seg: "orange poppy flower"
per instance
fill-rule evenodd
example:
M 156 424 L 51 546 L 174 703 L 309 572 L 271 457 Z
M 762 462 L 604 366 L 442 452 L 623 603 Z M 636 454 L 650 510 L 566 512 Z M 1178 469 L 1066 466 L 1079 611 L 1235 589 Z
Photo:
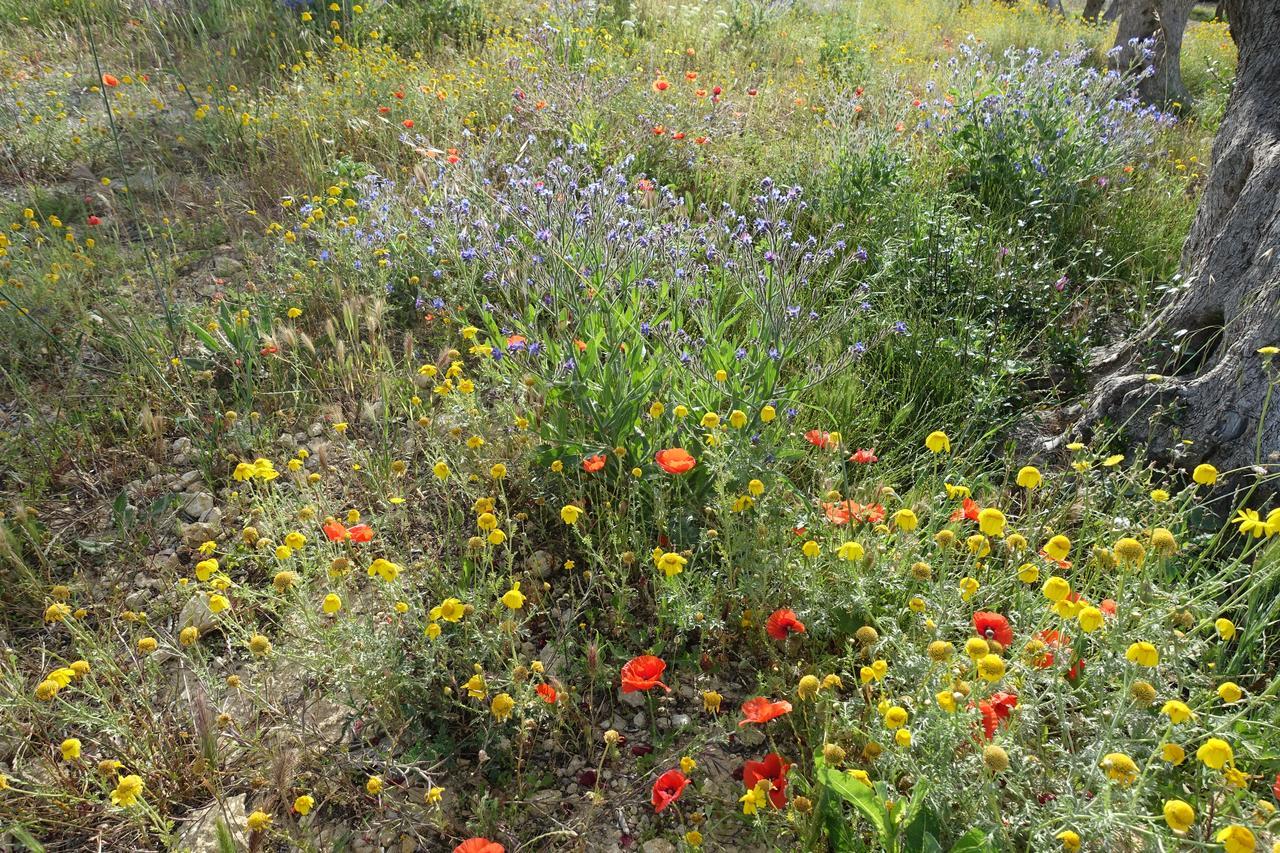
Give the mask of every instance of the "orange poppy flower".
M 821 449 L 826 449 L 830 444 L 830 433 L 816 429 L 811 429 L 805 433 L 804 437 L 811 444 Z
M 109 87 L 114 87 L 118 86 L 119 82 L 118 78 L 110 74 L 102 74 L 102 80 L 103 84 Z
M 950 521 L 955 522 L 965 520 L 977 521 L 980 512 L 982 508 L 975 501 L 970 498 L 965 498 L 962 503 L 962 507 L 954 511 L 951 516 Z
M 414 126 L 414 121 L 411 119 L 405 119 L 402 123 L 403 127 L 407 129 L 412 129 Z
M 554 704 L 558 697 L 557 691 L 550 684 L 542 683 L 537 686 L 535 690 L 540 697 L 548 704 Z
M 780 608 L 770 615 L 766 623 L 766 630 L 770 637 L 780 641 L 786 640 L 791 633 L 805 633 L 805 627 L 793 610 L 786 608 Z
M 372 528 L 367 524 L 357 524 L 347 530 L 347 534 L 351 541 L 359 543 L 366 543 L 372 540 L 373 534 Z
M 332 542 L 345 541 L 349 532 L 345 526 L 336 520 L 330 519 L 323 525 L 322 529 L 327 538 Z
M 505 849 L 502 845 L 482 837 L 474 837 L 464 841 L 456 847 L 454 849 L 453 853 L 505 853 Z
M 696 459 L 684 449 L 676 447 L 658 451 L 655 455 L 655 460 L 665 473 L 677 475 L 684 474 L 693 469 L 697 463 Z
M 602 470 L 605 466 L 607 458 L 604 454 L 598 454 L 583 459 L 581 463 L 582 469 L 587 473 L 594 473 Z
M 763 697 L 756 697 L 746 701 L 741 707 L 744 719 L 737 724 L 741 727 L 751 723 L 764 724 L 792 711 L 792 705 L 786 700 L 773 701 Z
M 657 79 L 652 84 L 653 91 L 661 93 L 667 90 L 670 85 L 668 81 L 664 79 Z
M 622 693 L 628 693 L 642 691 L 646 692 L 656 686 L 663 688 L 667 692 L 671 692 L 669 688 L 659 680 L 666 667 L 666 663 L 661 658 L 651 655 L 644 655 L 633 658 L 621 668 L 621 675 Z

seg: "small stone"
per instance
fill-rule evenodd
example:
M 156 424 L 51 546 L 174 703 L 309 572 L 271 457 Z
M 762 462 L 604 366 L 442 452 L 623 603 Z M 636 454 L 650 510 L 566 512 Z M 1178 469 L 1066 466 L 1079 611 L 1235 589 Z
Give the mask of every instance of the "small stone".
M 639 730 L 645 727 L 647 719 L 646 715 L 643 711 L 639 711 L 631 720 L 632 728 Z
M 244 264 L 240 261 L 232 257 L 225 255 L 216 255 L 213 260 L 213 273 L 216 277 L 223 278 L 231 278 L 244 269 Z
M 194 520 L 199 520 L 214 507 L 214 499 L 212 495 L 206 492 L 197 492 L 187 499 L 183 507 L 183 512 L 190 518 Z
M 647 841 L 642 844 L 641 849 L 644 853 L 675 853 L 676 849 L 670 841 L 662 838 L 655 838 Z

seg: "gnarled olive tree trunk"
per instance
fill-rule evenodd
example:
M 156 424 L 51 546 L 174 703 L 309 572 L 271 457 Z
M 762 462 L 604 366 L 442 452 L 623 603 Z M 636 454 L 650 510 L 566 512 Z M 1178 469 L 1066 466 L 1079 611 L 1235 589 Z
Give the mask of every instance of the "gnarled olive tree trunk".
M 1149 103 L 1187 102 L 1187 92 L 1180 74 L 1180 55 L 1183 37 L 1195 0 L 1114 0 L 1112 10 L 1119 9 L 1119 23 L 1115 45 L 1121 50 L 1112 62 L 1118 68 L 1127 69 L 1143 61 L 1140 52 L 1150 48 L 1153 54 L 1149 62 L 1156 72 L 1139 83 L 1139 94 Z
M 1181 258 L 1181 284 L 1155 316 L 1130 339 L 1095 353 L 1095 384 L 1082 421 L 1085 426 L 1121 425 L 1135 442 L 1149 442 L 1156 458 L 1172 459 L 1181 440 L 1190 440 L 1183 463 L 1209 462 L 1223 470 L 1280 462 L 1280 400 L 1263 412 L 1270 379 L 1266 360 L 1258 355 L 1259 348 L 1280 345 L 1280 97 L 1280 0 L 1226 0 L 1231 32 L 1240 52 L 1237 76 L 1213 150 L 1211 171 Z M 1147 374 L 1161 374 L 1164 378 L 1152 382 Z

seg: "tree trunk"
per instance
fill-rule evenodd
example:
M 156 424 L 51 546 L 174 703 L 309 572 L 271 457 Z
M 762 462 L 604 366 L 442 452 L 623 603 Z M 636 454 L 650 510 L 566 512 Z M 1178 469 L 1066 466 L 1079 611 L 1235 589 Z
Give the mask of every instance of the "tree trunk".
M 1040 0 L 1049 12 L 1056 12 L 1061 15 L 1065 16 L 1065 11 L 1062 4 L 1062 0 Z
M 1119 25 L 1115 46 L 1120 50 L 1112 61 L 1114 66 L 1122 70 L 1150 65 L 1154 73 L 1142 79 L 1138 87 L 1140 95 L 1149 103 L 1187 102 L 1188 96 L 1180 74 L 1180 53 L 1185 29 L 1196 0 L 1114 0 L 1113 9 L 1120 6 Z
M 1091 23 L 1096 23 L 1103 9 L 1106 0 L 1086 0 L 1085 6 L 1082 15 L 1083 19 Z
M 1081 423 L 1094 432 L 1103 425 L 1118 426 L 1132 443 L 1147 443 L 1154 458 L 1186 465 L 1208 462 L 1225 471 L 1260 465 L 1280 471 L 1280 400 L 1270 401 L 1271 380 L 1280 377 L 1280 360 L 1258 355 L 1259 348 L 1280 345 L 1280 104 L 1275 95 L 1280 86 L 1280 0 L 1226 0 L 1231 32 L 1239 51 L 1237 76 L 1213 150 L 1211 171 L 1181 258 L 1181 283 L 1157 315 L 1130 339 L 1094 353 L 1097 379 Z
M 1112 0 L 1103 17 L 1104 22 L 1111 23 L 1115 21 L 1120 15 L 1124 8 L 1131 0 Z

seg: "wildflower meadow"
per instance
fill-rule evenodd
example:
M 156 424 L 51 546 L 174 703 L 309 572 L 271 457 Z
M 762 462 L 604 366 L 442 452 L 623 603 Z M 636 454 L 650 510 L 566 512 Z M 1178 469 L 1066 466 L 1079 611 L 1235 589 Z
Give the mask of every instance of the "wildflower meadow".
M 1280 380 L 1279 166 L 1280 6 L 1276 0 L 1115 0 L 1111 10 L 1072 0 L 0 0 L 0 849 L 36 851 L 808 851 L 912 853 L 1280 850 L 1280 444 L 1272 391 Z

